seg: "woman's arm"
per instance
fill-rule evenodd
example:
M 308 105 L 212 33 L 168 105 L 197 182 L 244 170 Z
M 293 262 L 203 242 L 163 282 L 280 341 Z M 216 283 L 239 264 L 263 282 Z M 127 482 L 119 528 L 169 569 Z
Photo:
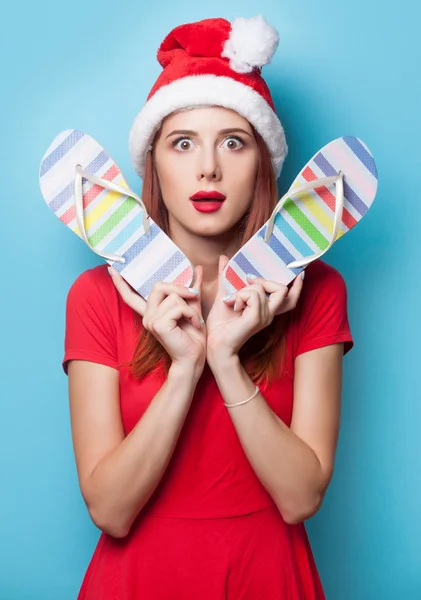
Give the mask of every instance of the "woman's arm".
M 301 354 L 295 362 L 294 397 L 293 415 L 290 428 L 277 417 L 260 394 L 248 403 L 228 409 L 243 448 L 256 474 L 274 500 L 285 521 L 291 524 L 299 523 L 316 513 L 320 506 L 332 476 L 339 429 L 342 379 L 343 343 L 339 343 Z M 255 387 L 236 357 L 219 361 L 214 358 L 211 367 L 226 404 L 237 403 L 251 396 Z
M 70 406 L 73 443 L 81 491 L 92 519 L 97 527 L 114 537 L 120 538 L 127 535 L 133 522 L 156 488 L 166 469 L 172 455 L 189 409 L 198 378 L 197 373 L 188 371 L 188 367 L 173 364 L 169 371 L 167 380 L 153 399 L 134 429 L 125 437 L 121 419 L 119 395 L 119 374 L 117 370 L 103 365 L 81 360 L 71 360 L 68 366 Z

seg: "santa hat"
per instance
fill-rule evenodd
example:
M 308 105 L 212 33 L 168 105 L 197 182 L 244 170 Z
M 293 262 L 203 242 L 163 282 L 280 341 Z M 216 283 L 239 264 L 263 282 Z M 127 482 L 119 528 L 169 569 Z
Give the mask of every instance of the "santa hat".
M 283 128 L 277 116 L 270 92 L 261 74 L 262 67 L 270 61 L 279 43 L 278 32 L 259 15 L 251 18 L 236 18 L 233 23 L 221 18 L 208 19 L 178 26 L 167 35 L 158 49 L 157 58 L 163 70 L 149 93 L 146 103 L 136 117 L 131 129 L 129 143 L 131 160 L 137 172 L 143 178 L 146 156 L 155 135 L 165 117 L 177 110 L 205 106 L 220 106 L 234 110 L 249 121 L 263 138 L 269 150 L 274 171 L 278 178 L 287 151 L 287 147 Z

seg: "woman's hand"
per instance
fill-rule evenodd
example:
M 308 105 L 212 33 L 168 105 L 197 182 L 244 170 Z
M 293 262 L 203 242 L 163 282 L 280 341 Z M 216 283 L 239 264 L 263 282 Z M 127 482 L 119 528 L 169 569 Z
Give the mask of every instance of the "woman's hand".
M 126 304 L 142 316 L 143 327 L 153 334 L 166 350 L 170 356 L 173 364 L 180 365 L 188 371 L 193 371 L 196 377 L 200 376 L 206 360 L 206 333 L 201 308 L 201 289 L 203 274 L 203 267 L 197 266 L 196 271 L 195 289 L 197 293 L 186 287 L 164 282 L 156 283 L 148 297 L 147 301 L 138 294 L 123 278 L 115 269 L 108 269 L 116 287 Z
M 218 290 L 214 303 L 207 319 L 207 358 L 209 364 L 224 361 L 237 354 L 242 346 L 250 337 L 270 324 L 275 316 L 295 308 L 303 286 L 303 280 L 300 274 L 294 281 L 290 288 L 284 285 L 261 278 L 247 279 L 252 283 L 238 291 L 224 301 L 225 294 L 222 273 L 229 259 L 225 256 L 221 256 L 219 261 Z

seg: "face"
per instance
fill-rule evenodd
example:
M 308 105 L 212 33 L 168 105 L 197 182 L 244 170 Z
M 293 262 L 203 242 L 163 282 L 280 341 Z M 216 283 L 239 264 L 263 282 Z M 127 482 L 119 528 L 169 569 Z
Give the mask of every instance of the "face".
M 234 111 L 220 107 L 207 107 L 182 111 L 169 115 L 164 121 L 154 146 L 154 162 L 160 185 L 163 200 L 169 213 L 170 231 L 173 237 L 180 229 L 202 236 L 220 236 L 230 232 L 247 211 L 252 201 L 258 166 L 258 148 L 249 122 Z M 192 200 L 191 197 L 199 192 L 209 193 L 217 191 L 225 197 L 224 201 Z

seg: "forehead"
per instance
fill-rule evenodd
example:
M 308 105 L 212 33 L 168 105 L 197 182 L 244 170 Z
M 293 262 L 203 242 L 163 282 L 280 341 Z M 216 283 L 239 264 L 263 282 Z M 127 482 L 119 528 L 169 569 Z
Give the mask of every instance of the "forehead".
M 224 107 L 214 106 L 206 106 L 202 107 L 198 107 L 182 109 L 167 116 L 162 123 L 162 133 L 168 133 L 174 129 L 190 129 L 196 131 L 200 134 L 205 134 L 215 132 L 221 129 L 237 127 L 241 127 L 252 134 L 252 130 L 249 121 L 235 111 Z

